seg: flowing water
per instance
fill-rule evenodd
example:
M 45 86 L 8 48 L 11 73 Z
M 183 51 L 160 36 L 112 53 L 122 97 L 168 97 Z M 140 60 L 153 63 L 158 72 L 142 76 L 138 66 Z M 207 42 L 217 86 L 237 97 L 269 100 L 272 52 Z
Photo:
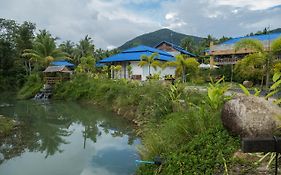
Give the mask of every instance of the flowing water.
M 77 103 L 56 101 L 46 102 L 37 102 L 32 100 L 26 101 L 5 100 L 0 100 L 0 114 L 14 119 L 23 125 L 10 136 L 6 138 L 0 138 L 0 175 L 127 175 L 134 174 L 136 167 L 135 160 L 139 158 L 135 147 L 141 142 L 135 135 L 131 126 L 128 122 L 121 118 L 103 110 L 93 107 L 93 105 L 82 105 Z

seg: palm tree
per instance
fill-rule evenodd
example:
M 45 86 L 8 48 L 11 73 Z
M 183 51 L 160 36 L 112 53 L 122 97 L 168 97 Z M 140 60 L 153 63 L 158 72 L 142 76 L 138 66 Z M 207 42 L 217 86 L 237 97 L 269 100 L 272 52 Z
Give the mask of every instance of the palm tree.
M 83 57 L 87 57 L 90 56 L 94 57 L 94 53 L 95 47 L 93 43 L 93 40 L 87 35 L 86 34 L 85 38 L 79 41 L 79 44 L 76 45 L 76 47 L 74 51 L 74 60 L 76 64 L 79 64 L 81 60 L 79 60 Z
M 66 58 L 66 53 L 62 52 L 61 50 L 56 48 L 56 46 L 55 42 L 56 38 L 54 38 L 45 30 L 41 31 L 40 32 L 35 39 L 32 49 L 25 49 L 22 56 L 30 58 L 29 60 L 30 62 L 34 61 L 35 63 L 39 63 L 39 65 L 47 65 L 52 61 L 54 60 Z
M 169 66 L 175 66 L 176 68 L 176 73 L 182 77 L 182 82 L 185 82 L 186 80 L 187 69 L 190 69 L 192 73 L 193 72 L 196 72 L 199 68 L 198 69 L 199 63 L 194 59 L 196 58 L 185 58 L 183 54 L 182 56 L 181 54 L 176 56 L 176 60 L 171 62 L 168 62 L 164 64 L 164 67 Z
M 159 54 L 158 53 L 154 53 L 150 55 L 151 56 L 143 55 L 141 56 L 141 60 L 138 65 L 138 66 L 142 67 L 146 65 L 148 65 L 149 75 L 150 77 L 151 75 L 151 67 L 153 67 L 156 71 L 157 67 L 160 67 L 161 65 L 161 63 L 155 59 L 159 57 Z

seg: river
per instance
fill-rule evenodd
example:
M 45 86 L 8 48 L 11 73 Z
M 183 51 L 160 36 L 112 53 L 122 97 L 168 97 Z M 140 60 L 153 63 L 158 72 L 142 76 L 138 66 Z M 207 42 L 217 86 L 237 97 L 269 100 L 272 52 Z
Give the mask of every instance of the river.
M 140 141 L 134 133 L 130 123 L 123 119 L 111 113 L 88 104 L 79 104 L 75 102 L 51 101 L 40 102 L 31 100 L 25 101 L 17 101 L 13 99 L 2 99 L 0 102 L 0 114 L 14 119 L 22 124 L 22 127 L 16 131 L 10 136 L 4 139 L 0 139 L 0 175 L 127 175 L 134 174 L 136 167 L 135 160 L 139 158 L 136 148 Z

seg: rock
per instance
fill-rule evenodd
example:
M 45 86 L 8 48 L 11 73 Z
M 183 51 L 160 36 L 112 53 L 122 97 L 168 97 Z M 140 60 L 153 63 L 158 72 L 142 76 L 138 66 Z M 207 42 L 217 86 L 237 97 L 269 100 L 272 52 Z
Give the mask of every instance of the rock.
M 223 107 L 221 116 L 222 122 L 225 128 L 235 135 L 238 135 L 242 137 L 264 137 L 273 136 L 277 130 L 280 130 L 281 122 L 281 108 L 276 105 L 271 103 L 260 97 L 240 95 L 225 103 Z
M 247 88 L 251 88 L 253 86 L 253 82 L 251 81 L 247 81 L 247 80 L 243 82 L 243 86 L 245 86 Z

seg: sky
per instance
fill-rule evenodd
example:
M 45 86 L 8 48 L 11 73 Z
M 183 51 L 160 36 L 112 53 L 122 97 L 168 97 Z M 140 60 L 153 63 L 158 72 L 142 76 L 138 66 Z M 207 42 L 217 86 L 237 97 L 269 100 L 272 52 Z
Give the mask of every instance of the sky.
M 45 29 L 55 36 L 60 38 L 59 42 L 69 40 L 76 42 L 88 35 L 93 39 L 96 48 L 109 49 L 121 46 L 125 42 L 142 34 L 147 33 L 164 28 L 168 28 L 177 32 L 196 36 L 205 37 L 209 34 L 215 37 L 229 36 L 233 37 L 242 36 L 269 27 L 273 29 L 281 27 L 281 0 L 0 0 L 0 18 L 11 19 L 15 20 L 20 23 L 24 21 L 28 21 L 36 23 L 37 29 Z

